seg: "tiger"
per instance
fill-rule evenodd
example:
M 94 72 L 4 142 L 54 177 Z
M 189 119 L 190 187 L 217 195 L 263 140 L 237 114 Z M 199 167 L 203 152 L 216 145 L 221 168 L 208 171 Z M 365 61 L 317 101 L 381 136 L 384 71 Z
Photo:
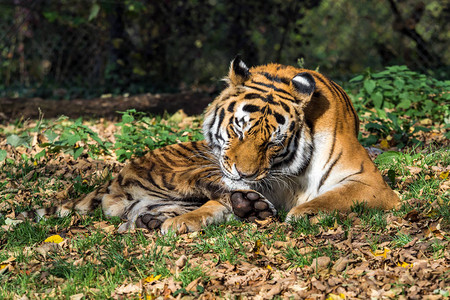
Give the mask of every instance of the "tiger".
M 22 213 L 22 217 L 27 218 L 51 215 L 65 216 L 74 210 L 83 213 L 88 213 L 100 206 L 106 216 L 120 216 L 125 221 L 118 228 L 119 232 L 140 228 L 159 230 L 164 234 L 170 231 L 181 232 L 200 231 L 204 226 L 222 223 L 235 217 L 250 221 L 261 220 L 275 216 L 279 210 L 288 211 L 286 221 L 320 212 L 340 211 L 349 212 L 355 203 L 361 202 L 371 208 L 393 209 L 399 205 L 400 200 L 396 193 L 390 188 L 358 139 L 359 120 L 350 98 L 342 88 L 319 72 L 273 63 L 249 68 L 238 55 L 231 63 L 226 81 L 227 85 L 205 110 L 202 129 L 205 140 L 175 144 L 151 151 L 142 157 L 130 161 L 117 177 L 83 197 L 55 206 Z

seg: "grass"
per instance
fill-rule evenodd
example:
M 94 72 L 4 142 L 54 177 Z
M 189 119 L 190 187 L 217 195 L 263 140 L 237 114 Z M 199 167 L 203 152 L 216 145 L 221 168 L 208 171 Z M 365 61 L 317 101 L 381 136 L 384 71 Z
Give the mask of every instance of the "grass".
M 351 237 L 374 252 L 387 247 L 393 250 L 400 249 L 412 241 L 414 237 L 411 233 L 392 229 L 388 220 L 394 216 L 403 218 L 415 210 L 430 223 L 440 221 L 441 229 L 450 227 L 450 207 L 448 195 L 438 190 L 445 180 L 431 167 L 450 165 L 450 149 L 437 149 L 432 146 L 393 154 L 388 152 L 376 158 L 376 164 L 385 176 L 394 175 L 393 186 L 405 200 L 414 199 L 418 201 L 404 201 L 402 207 L 392 214 L 355 203 L 352 209 L 353 217 L 336 212 L 319 214 L 313 218 L 300 217 L 287 224 L 280 222 L 259 226 L 234 220 L 220 225 L 209 226 L 199 233 L 177 236 L 170 234 L 164 236 L 139 230 L 124 234 L 108 231 L 108 225 L 116 229 L 121 222 L 120 218 L 106 218 L 99 209 L 89 216 L 72 215 L 62 218 L 43 219 L 36 223 L 25 222 L 15 225 L 11 230 L 6 226 L 13 217 L 9 214 L 37 207 L 50 205 L 55 199 L 55 193 L 66 191 L 65 197 L 75 198 L 94 189 L 97 185 L 111 177 L 117 171 L 113 165 L 102 166 L 98 169 L 78 170 L 72 167 L 75 161 L 65 156 L 50 152 L 36 160 L 35 144 L 13 148 L 17 152 L 0 163 L 0 201 L 2 214 L 0 218 L 0 259 L 0 267 L 8 271 L 0 271 L 0 299 L 26 295 L 30 297 L 67 298 L 71 295 L 81 293 L 92 299 L 110 298 L 123 285 L 139 282 L 148 282 L 157 277 L 161 280 L 171 279 L 179 284 L 179 288 L 174 294 L 197 296 L 203 293 L 205 284 L 214 280 L 209 270 L 215 270 L 215 266 L 226 263 L 235 266 L 247 262 L 258 266 L 264 271 L 278 269 L 289 271 L 294 268 L 310 266 L 314 258 L 329 256 L 332 264 L 345 254 L 340 243 Z M 427 250 L 436 259 L 444 257 L 448 251 L 449 236 L 441 237 L 437 228 Z M 44 239 L 57 234 L 65 240 L 60 246 L 50 251 L 37 251 L 46 245 Z M 88 159 L 91 155 L 87 146 L 77 161 Z M 133 141 L 122 136 L 119 140 L 131 150 Z M 176 266 L 176 262 L 183 254 L 188 258 L 183 266 Z M 420 167 L 421 171 L 415 175 L 410 172 L 410 166 Z M 121 125 L 133 123 L 136 119 L 124 119 Z M 153 131 L 145 126 L 140 129 L 145 134 Z M 188 286 L 197 278 L 199 282 L 193 287 Z M 167 137 L 161 137 L 160 141 L 168 141 Z M 425 242 L 426 238 L 422 237 L 418 243 Z M 170 141 L 177 142 L 176 138 L 171 136 Z M 286 212 L 282 212 L 280 218 L 284 219 Z M 79 142 L 93 142 L 87 139 Z M 54 130 L 64 130 L 54 126 Z M 12 258 L 12 263 L 4 262 Z

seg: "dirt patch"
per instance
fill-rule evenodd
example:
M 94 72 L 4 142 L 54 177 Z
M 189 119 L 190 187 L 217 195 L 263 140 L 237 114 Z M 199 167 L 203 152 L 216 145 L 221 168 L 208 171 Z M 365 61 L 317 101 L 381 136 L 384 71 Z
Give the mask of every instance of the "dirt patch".
M 107 98 L 63 100 L 49 100 L 38 98 L 0 98 L 0 121 L 22 118 L 27 119 L 37 119 L 42 111 L 45 118 L 54 118 L 63 115 L 73 118 L 77 118 L 81 116 L 102 117 L 113 118 L 118 116 L 117 111 L 124 111 L 128 109 L 134 109 L 152 114 L 173 113 L 182 108 L 188 115 L 197 115 L 202 113 L 205 108 L 212 100 L 213 96 L 206 93 L 187 92 L 176 94 L 143 94 L 127 97 L 123 96 L 111 97 Z

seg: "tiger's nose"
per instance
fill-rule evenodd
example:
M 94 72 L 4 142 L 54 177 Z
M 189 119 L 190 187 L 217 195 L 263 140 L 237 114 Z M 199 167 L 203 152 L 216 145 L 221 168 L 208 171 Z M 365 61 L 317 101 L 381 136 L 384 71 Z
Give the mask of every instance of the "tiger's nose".
M 241 178 L 250 179 L 254 179 L 256 178 L 258 174 L 258 170 L 255 170 L 253 173 L 240 171 L 236 166 L 236 170 L 239 175 Z

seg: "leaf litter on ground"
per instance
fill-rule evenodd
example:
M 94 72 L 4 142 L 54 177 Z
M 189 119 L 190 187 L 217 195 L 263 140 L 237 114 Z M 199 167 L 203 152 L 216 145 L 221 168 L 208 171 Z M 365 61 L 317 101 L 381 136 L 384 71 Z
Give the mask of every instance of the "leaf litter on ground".
M 322 214 L 287 224 L 273 218 L 256 224 L 248 224 L 235 221 L 206 228 L 201 232 L 162 236 L 158 233 L 141 230 L 118 234 L 116 229 L 122 220 L 105 218 L 99 210 L 88 216 L 73 215 L 63 218 L 50 218 L 37 223 L 15 222 L 17 214 L 23 210 L 45 206 L 84 194 L 109 178 L 116 176 L 124 164 L 118 162 L 114 153 L 99 153 L 95 159 L 83 152 L 75 161 L 72 155 L 61 153 L 48 153 L 45 157 L 35 158 L 44 148 L 40 147 L 39 134 L 31 132 L 31 143 L 13 148 L 6 140 L 6 134 L 14 132 L 19 135 L 16 128 L 7 125 L 0 127 L 0 150 L 5 150 L 7 154 L 1 162 L 0 185 L 0 250 L 0 295 L 5 298 L 108 298 L 121 299 L 130 297 L 146 299 L 167 298 L 195 298 L 208 299 L 241 297 L 251 299 L 293 298 L 326 299 L 377 298 L 392 299 L 447 299 L 450 292 L 450 252 L 449 165 L 448 142 L 432 131 L 424 133 L 428 147 L 399 150 L 383 142 L 377 147 L 383 151 L 376 160 L 381 172 L 403 200 L 401 209 L 390 212 L 377 212 L 358 205 L 350 214 Z M 113 144 L 120 129 L 105 120 L 82 123 L 97 133 L 101 139 Z M 173 117 L 188 128 L 196 119 L 188 120 L 181 114 Z M 23 125 L 23 131 L 37 126 L 31 122 Z

